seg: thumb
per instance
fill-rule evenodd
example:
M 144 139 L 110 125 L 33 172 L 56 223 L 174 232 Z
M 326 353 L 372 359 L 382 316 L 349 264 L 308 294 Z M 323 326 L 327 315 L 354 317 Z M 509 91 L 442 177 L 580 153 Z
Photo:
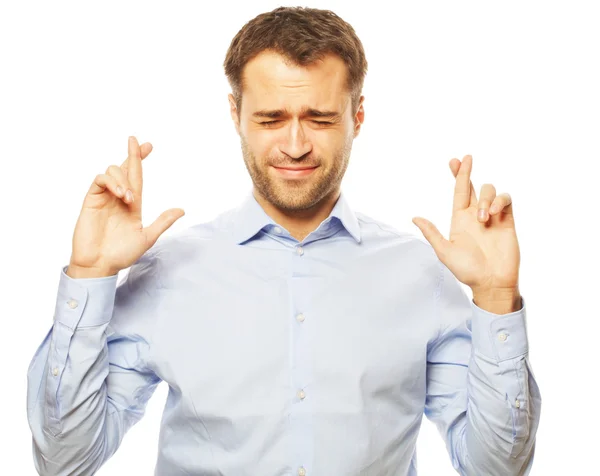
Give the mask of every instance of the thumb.
M 171 209 L 164 212 L 150 225 L 143 230 L 146 232 L 147 243 L 151 246 L 150 247 L 154 245 L 158 239 L 168 228 L 172 226 L 175 221 L 185 215 L 185 210 L 176 207 L 175 209 Z
M 450 243 L 449 241 L 445 239 L 434 224 L 422 217 L 414 217 L 412 221 L 420 230 L 429 243 L 431 244 L 438 257 L 444 254 L 447 250 Z

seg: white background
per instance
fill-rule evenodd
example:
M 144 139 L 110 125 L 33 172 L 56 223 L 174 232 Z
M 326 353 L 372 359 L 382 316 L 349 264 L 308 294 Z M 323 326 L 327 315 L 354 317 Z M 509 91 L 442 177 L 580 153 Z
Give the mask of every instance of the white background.
M 486 181 L 512 196 L 521 253 L 520 289 L 527 301 L 530 357 L 544 400 L 532 475 L 589 475 L 597 471 L 600 420 L 597 401 L 598 305 L 598 178 L 600 115 L 599 73 L 600 19 L 591 2 L 413 2 L 313 2 L 309 6 L 331 9 L 353 25 L 365 47 L 369 66 L 364 91 L 365 124 L 356 141 L 343 187 L 354 209 L 422 237 L 410 218 L 420 215 L 430 219 L 448 237 L 454 180 L 447 162 L 471 153 L 474 161 L 472 176 L 477 192 Z M 68 263 L 74 226 L 85 194 L 95 176 L 126 158 L 128 135 L 153 143 L 154 150 L 144 163 L 144 224 L 150 224 L 165 208 L 182 207 L 187 213 L 167 233 L 205 221 L 238 204 L 251 186 L 229 112 L 226 81 L 222 65 L 229 42 L 246 21 L 281 4 L 256 0 L 247 3 L 209 2 L 4 2 L 0 8 L 0 171 L 2 264 L 0 405 L 3 410 L 0 452 L 0 474 L 34 475 L 30 434 L 26 418 L 26 374 L 31 358 L 52 322 L 60 269 Z M 104 475 L 151 475 L 154 469 L 159 423 L 168 388 L 163 382 L 150 401 L 145 417 L 127 434 L 119 450 L 98 473 Z M 421 476 L 455 475 L 438 431 L 425 418 L 417 445 Z

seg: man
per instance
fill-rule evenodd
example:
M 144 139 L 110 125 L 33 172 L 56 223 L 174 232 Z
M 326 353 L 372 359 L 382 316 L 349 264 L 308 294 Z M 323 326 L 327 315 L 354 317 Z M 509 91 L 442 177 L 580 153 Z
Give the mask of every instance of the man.
M 254 189 L 239 207 L 158 241 L 159 236 L 184 214 L 182 209 L 167 210 L 147 229 L 141 225 L 142 161 L 152 149 L 130 137 L 126 162 L 97 175 L 85 198 L 75 229 L 70 263 L 62 269 L 53 325 L 35 355 L 28 372 L 28 416 L 33 436 L 34 465 L 40 474 L 91 475 L 116 451 L 126 431 L 142 418 L 147 401 L 160 381 L 168 382 L 169 390 L 160 433 L 156 475 L 417 475 L 416 441 L 423 413 L 437 425 L 457 473 L 468 475 L 527 475 L 532 465 L 541 401 L 528 361 L 524 302 L 518 290 L 519 255 L 510 196 L 484 184 L 478 199 L 470 179 L 472 157 L 449 162 L 456 182 L 449 242 L 424 218 L 413 219 L 429 243 L 352 210 L 340 189 L 354 140 L 364 121 L 362 86 L 367 64 L 362 46 L 352 27 L 330 11 L 281 7 L 250 20 L 233 39 L 224 64 L 231 86 L 230 109 Z M 473 289 L 473 301 L 466 296 L 459 282 Z M 129 268 L 126 279 L 117 285 L 118 272 Z

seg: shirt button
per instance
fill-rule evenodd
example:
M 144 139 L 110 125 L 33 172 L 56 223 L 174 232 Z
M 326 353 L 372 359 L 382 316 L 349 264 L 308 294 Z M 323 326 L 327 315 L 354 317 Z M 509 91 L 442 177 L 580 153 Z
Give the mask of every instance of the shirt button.
M 504 333 L 501 333 L 498 335 L 498 339 L 503 342 L 506 341 L 507 337 L 508 336 Z
M 304 252 L 302 247 L 300 246 L 296 248 L 296 251 L 298 255 L 303 255 Z
M 299 397 L 302 401 L 305 397 L 305 392 L 303 390 L 299 390 L 297 393 L 298 399 Z
M 55 367 L 55 368 L 52 369 L 52 373 L 55 377 L 56 376 L 59 374 L 59 369 Z
M 298 471 L 298 475 L 301 476 L 306 476 L 306 471 L 304 467 L 299 467 Z
M 297 321 L 299 322 L 303 322 L 305 319 L 305 318 L 304 314 L 300 313 L 296 316 Z
M 282 231 L 283 230 L 279 227 L 276 227 L 273 229 L 275 233 L 280 234 Z
M 78 302 L 76 300 L 72 299 L 67 302 L 67 303 L 72 310 L 78 306 Z

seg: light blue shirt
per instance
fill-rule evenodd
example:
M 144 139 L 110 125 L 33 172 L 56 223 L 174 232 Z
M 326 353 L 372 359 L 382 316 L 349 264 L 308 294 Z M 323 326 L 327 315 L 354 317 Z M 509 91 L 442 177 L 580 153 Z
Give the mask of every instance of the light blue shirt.
M 396 476 L 417 474 L 416 442 L 423 414 L 436 423 L 457 473 L 465 475 L 527 475 L 532 464 L 541 400 L 528 360 L 524 299 L 523 309 L 500 316 L 478 308 L 425 240 L 352 210 L 342 192 L 329 217 L 300 243 L 266 214 L 250 192 L 240 206 L 223 212 L 213 220 L 164 236 L 120 276 L 72 279 L 61 269 L 53 324 L 34 356 L 28 371 L 27 413 L 32 433 L 34 464 L 41 475 L 91 475 L 116 451 L 127 430 L 142 418 L 148 400 L 162 380 L 169 388 L 160 431 L 155 475 L 300 476 Z

